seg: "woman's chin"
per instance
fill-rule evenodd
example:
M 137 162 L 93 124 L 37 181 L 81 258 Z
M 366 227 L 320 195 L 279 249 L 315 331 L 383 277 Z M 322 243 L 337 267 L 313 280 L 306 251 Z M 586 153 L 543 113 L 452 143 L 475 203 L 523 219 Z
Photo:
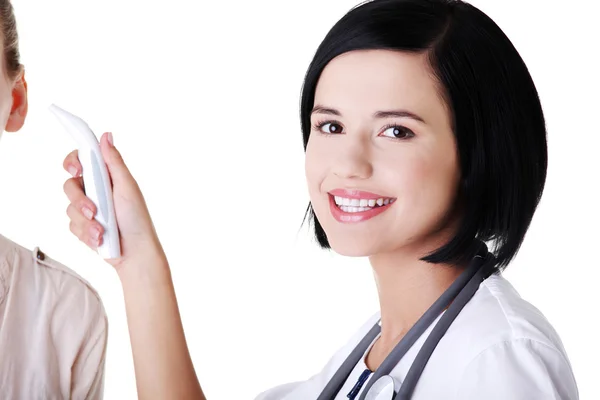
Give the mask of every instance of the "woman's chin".
M 328 237 L 329 244 L 332 250 L 337 253 L 343 256 L 352 257 L 367 257 L 377 253 L 377 249 L 370 243 L 366 243 L 363 241 L 356 240 L 352 240 L 347 238 L 340 238 L 339 240 L 333 239 Z

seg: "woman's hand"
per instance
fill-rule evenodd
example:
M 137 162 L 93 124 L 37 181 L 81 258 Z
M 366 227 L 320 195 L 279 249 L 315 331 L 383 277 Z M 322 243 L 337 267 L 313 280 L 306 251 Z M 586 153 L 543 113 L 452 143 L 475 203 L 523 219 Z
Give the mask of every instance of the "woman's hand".
M 114 205 L 121 243 L 121 258 L 106 260 L 117 269 L 123 288 L 139 398 L 149 400 L 171 398 L 185 400 L 205 400 L 189 354 L 168 264 L 152 223 L 143 195 L 116 148 L 112 145 L 112 135 L 105 132 L 100 141 L 100 147 L 112 181 Z M 95 250 L 101 243 L 102 227 L 94 218 L 96 207 L 84 193 L 81 175 L 82 167 L 77 158 L 77 152 L 71 152 L 64 161 L 64 168 L 74 176 L 65 183 L 64 190 L 70 201 L 67 213 L 71 219 L 70 230 L 82 241 Z
M 137 183 L 126 166 L 118 150 L 114 147 L 112 133 L 106 133 L 101 137 L 100 144 L 102 154 L 112 181 L 112 185 L 114 205 L 121 244 L 121 257 L 117 259 L 111 259 L 106 261 L 116 268 L 118 273 L 126 264 L 142 264 L 151 257 L 163 259 L 164 255 L 145 202 Z M 78 151 L 74 151 L 65 158 L 63 166 L 73 177 L 65 182 L 64 191 L 70 202 L 67 211 L 70 221 L 70 229 L 72 233 L 94 250 L 102 243 L 103 228 L 94 218 L 97 210 L 93 202 L 85 195 L 82 176 L 82 167 L 78 159 Z

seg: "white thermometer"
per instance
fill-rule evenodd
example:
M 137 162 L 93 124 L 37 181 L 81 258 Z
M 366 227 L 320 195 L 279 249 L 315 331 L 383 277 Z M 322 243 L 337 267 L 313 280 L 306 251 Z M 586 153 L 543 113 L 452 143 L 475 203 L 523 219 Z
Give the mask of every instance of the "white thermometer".
M 85 121 L 53 104 L 48 108 L 58 119 L 65 129 L 75 141 L 78 147 L 78 157 L 81 164 L 84 185 L 86 196 L 90 198 L 97 208 L 95 219 L 104 227 L 103 243 L 98 247 L 98 252 L 104 259 L 117 258 L 121 257 L 120 241 L 114 208 L 111 183 L 107 168 L 104 162 L 97 137 Z

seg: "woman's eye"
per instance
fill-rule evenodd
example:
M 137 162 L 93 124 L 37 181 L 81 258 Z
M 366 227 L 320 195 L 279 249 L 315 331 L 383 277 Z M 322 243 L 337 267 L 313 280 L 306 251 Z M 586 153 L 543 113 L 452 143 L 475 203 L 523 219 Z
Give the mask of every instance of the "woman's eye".
M 415 136 L 413 132 L 409 129 L 405 127 L 401 126 L 393 126 L 384 130 L 382 134 L 383 136 L 400 139 L 404 139 L 409 138 Z
M 323 133 L 330 134 L 334 134 L 341 133 L 343 129 L 340 125 L 336 123 L 330 122 L 331 123 L 326 123 L 321 125 L 319 128 Z

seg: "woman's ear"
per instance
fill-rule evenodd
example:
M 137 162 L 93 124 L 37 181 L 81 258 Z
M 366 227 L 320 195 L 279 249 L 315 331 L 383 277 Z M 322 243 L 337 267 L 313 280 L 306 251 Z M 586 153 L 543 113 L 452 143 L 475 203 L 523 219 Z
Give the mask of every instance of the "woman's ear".
M 15 132 L 21 129 L 24 124 L 28 109 L 27 83 L 25 77 L 24 71 L 22 71 L 16 81 L 14 82 L 12 90 L 12 106 L 9 117 L 6 124 L 5 131 L 10 132 Z

